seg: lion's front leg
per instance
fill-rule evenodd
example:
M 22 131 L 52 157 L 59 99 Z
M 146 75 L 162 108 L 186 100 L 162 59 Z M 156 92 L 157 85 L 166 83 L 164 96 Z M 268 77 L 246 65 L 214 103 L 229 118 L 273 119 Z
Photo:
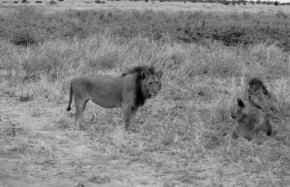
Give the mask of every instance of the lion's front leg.
M 123 119 L 125 127 L 125 130 L 130 130 L 131 120 L 132 111 L 132 107 L 129 105 L 124 105 L 122 106 L 123 114 Z
M 131 110 L 131 122 L 130 120 L 131 125 L 131 129 L 133 132 L 137 132 L 138 130 L 138 129 L 135 123 L 136 119 L 137 108 L 135 107 L 134 106 Z

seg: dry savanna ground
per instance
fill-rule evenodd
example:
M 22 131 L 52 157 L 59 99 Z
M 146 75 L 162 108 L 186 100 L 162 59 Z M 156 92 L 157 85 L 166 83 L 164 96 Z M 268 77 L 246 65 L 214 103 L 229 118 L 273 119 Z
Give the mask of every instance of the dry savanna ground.
M 55 5 L 29 3 L 25 5 L 13 4 L 9 1 L 0 5 L 0 187 L 39 186 L 55 187 L 66 186 L 162 186 L 166 187 L 183 186 L 290 186 L 290 115 L 289 38 L 290 14 L 287 8 L 261 5 L 231 6 L 211 4 L 144 2 L 108 2 L 101 4 L 66 0 Z M 135 126 L 136 132 L 127 133 L 122 128 L 121 109 L 104 109 L 90 102 L 85 110 L 82 130 L 74 129 L 74 109 L 70 112 L 66 112 L 69 82 L 73 77 L 83 74 L 99 73 L 119 76 L 123 72 L 136 65 L 152 65 L 163 71 L 163 86 L 161 92 L 154 98 L 148 100 L 138 113 Z M 238 97 L 245 99 L 247 82 L 252 77 L 257 77 L 263 80 L 275 99 L 276 112 L 269 114 L 274 132 L 270 138 L 261 133 L 258 138 L 250 142 L 242 138 L 232 139 L 229 135 L 235 123 L 230 116 L 234 108 Z

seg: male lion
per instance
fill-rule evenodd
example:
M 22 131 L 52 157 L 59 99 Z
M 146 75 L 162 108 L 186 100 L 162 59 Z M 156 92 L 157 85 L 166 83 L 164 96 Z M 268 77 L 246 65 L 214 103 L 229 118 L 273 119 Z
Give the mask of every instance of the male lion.
M 85 108 L 88 101 L 91 100 L 96 104 L 104 108 L 110 108 L 121 107 L 123 112 L 123 118 L 126 130 L 129 130 L 132 123 L 134 123 L 135 116 L 137 109 L 145 103 L 145 100 L 154 96 L 160 91 L 162 85 L 161 83 L 162 71 L 155 72 L 155 70 L 153 67 L 143 66 L 139 66 L 133 68 L 119 77 L 108 76 L 102 75 L 91 75 L 83 76 L 75 78 L 71 81 L 70 90 L 70 96 L 67 111 L 70 111 L 71 107 L 73 93 L 76 109 L 75 118 L 75 122 L 78 129 L 80 128 L 80 124 L 83 112 Z
M 263 132 L 269 136 L 272 134 L 272 127 L 266 114 L 262 109 L 250 102 L 244 103 L 239 97 L 237 100 L 238 104 L 237 109 L 235 116 L 237 123 L 234 129 L 233 135 L 236 139 L 239 135 L 245 138 L 250 141 L 257 135 L 260 131 Z

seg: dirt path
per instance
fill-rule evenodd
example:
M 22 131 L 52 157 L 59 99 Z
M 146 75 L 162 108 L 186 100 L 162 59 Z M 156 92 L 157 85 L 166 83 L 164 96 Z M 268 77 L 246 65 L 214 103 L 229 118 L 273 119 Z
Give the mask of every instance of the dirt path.
M 106 146 L 101 140 L 92 139 L 86 131 L 76 131 L 69 128 L 61 130 L 57 128 L 57 123 L 61 123 L 63 115 L 68 115 L 63 112 L 64 105 L 58 106 L 50 106 L 45 109 L 41 103 L 32 101 L 26 102 L 19 102 L 19 100 L 2 94 L 0 98 L 0 123 L 2 127 L 3 135 L 0 140 L 0 187 L 25 186 L 127 186 L 163 186 L 164 182 L 162 175 L 149 166 L 144 164 L 131 162 L 130 158 L 120 155 L 114 151 L 114 146 L 110 145 Z M 11 123 L 15 125 L 16 136 L 12 138 L 11 129 Z M 73 118 L 69 118 L 69 122 L 73 122 Z

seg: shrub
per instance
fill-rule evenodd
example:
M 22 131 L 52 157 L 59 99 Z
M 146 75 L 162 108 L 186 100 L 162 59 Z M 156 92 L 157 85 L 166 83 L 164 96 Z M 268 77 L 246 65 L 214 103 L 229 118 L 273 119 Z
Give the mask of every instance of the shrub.
M 95 3 L 100 4 L 106 3 L 104 1 L 96 0 Z
M 18 1 L 14 1 L 13 4 L 18 4 Z
M 33 99 L 33 95 L 27 92 L 26 94 L 23 94 L 19 96 L 19 100 L 20 102 L 24 102 L 31 101 Z
M 35 1 L 35 3 L 41 4 L 43 2 L 41 1 Z
M 279 4 L 278 0 L 277 2 L 276 0 L 274 3 L 275 6 L 278 6 Z
M 22 3 L 28 3 L 28 1 L 26 0 L 22 0 Z
M 231 3 L 227 1 L 222 1 L 224 2 L 220 2 L 224 5 L 229 5 Z
M 52 0 L 48 3 L 51 5 L 53 5 L 58 4 L 54 1 Z
M 27 31 L 28 30 L 19 30 L 15 32 L 14 32 L 11 39 L 11 42 L 16 45 L 25 46 L 27 47 L 28 46 L 34 45 L 38 43 L 36 38 L 32 33 Z
M 63 2 L 65 0 L 58 0 L 59 2 Z

